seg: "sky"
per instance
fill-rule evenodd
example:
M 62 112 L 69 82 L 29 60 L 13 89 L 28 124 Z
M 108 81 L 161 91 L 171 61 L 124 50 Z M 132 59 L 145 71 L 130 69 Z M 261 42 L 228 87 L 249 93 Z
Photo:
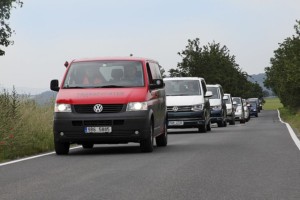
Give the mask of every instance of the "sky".
M 228 48 L 231 55 L 236 56 L 236 62 L 242 70 L 250 74 L 264 73 L 264 68 L 270 66 L 270 60 L 278 46 L 285 39 L 295 34 L 294 26 L 300 18 L 300 0 L 294 0 L 104 0 L 23 0 L 24 4 L 22 8 L 12 9 L 9 24 L 16 33 L 10 38 L 14 41 L 14 45 L 2 49 L 6 51 L 5 56 L 0 56 L 0 87 L 22 87 L 48 90 L 52 78 L 61 80 L 65 71 L 64 62 L 79 58 L 122 56 L 132 56 L 151 58 L 158 61 L 166 71 L 177 66 L 182 59 L 177 53 L 185 49 L 189 39 L 199 38 L 201 47 L 214 41 Z

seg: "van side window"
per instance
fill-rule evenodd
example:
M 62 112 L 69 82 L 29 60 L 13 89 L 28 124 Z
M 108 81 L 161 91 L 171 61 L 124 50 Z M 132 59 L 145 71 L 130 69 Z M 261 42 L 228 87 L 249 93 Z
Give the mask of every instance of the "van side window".
M 149 83 L 152 83 L 153 82 L 153 78 L 149 63 L 146 64 L 148 77 Z
M 150 63 L 150 68 L 153 79 L 162 79 L 161 73 L 160 72 L 159 67 L 157 63 Z

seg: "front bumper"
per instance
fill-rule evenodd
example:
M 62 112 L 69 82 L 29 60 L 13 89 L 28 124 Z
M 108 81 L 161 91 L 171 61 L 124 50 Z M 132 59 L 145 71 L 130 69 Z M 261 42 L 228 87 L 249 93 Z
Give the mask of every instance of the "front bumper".
M 150 116 L 149 111 L 134 111 L 130 112 L 111 113 L 99 114 L 89 114 L 67 113 L 54 113 L 54 137 L 56 141 L 74 143 L 81 143 L 88 142 L 96 144 L 112 144 L 133 142 L 137 142 L 150 136 Z M 112 127 L 112 133 L 85 133 L 85 127 Z
M 200 126 L 206 125 L 205 112 L 203 111 L 193 111 L 189 112 L 168 112 L 168 122 L 167 124 L 168 128 L 197 128 Z M 175 121 L 178 122 L 179 122 L 183 123 L 181 124 L 178 123 L 177 125 L 173 124 L 174 125 L 170 124 Z
M 211 110 L 210 113 L 211 119 L 211 123 L 216 123 L 225 121 L 224 120 L 222 110 Z

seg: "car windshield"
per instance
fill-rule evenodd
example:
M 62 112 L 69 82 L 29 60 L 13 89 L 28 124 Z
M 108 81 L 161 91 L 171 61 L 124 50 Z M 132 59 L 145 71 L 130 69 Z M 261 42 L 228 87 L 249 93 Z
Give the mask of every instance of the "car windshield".
M 143 73 L 142 63 L 138 61 L 86 61 L 84 62 L 76 62 L 71 65 L 68 71 L 65 79 L 63 84 L 63 88 L 106 88 L 129 87 L 140 87 L 144 86 L 144 82 Z
M 234 101 L 239 105 L 241 105 L 242 104 L 241 99 L 242 98 L 237 97 L 233 97 L 232 100 Z
M 210 97 L 210 99 L 220 99 L 220 95 L 218 91 L 218 87 L 207 87 L 207 90 L 212 92 L 213 96 Z
M 201 95 L 199 80 L 165 80 L 165 87 L 166 95 L 169 96 L 188 96 L 197 95 Z
M 224 97 L 227 96 L 228 98 L 229 99 L 225 99 L 225 103 L 227 104 L 231 104 L 231 99 L 228 95 L 224 95 Z

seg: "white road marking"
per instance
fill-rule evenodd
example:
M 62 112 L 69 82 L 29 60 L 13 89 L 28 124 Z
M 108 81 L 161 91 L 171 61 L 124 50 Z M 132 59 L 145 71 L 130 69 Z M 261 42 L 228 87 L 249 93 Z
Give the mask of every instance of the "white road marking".
M 285 124 L 286 125 L 289 132 L 292 138 L 299 150 L 300 150 L 300 143 L 299 139 L 289 124 L 283 121 L 282 120 L 280 116 L 280 113 L 278 109 L 277 112 L 278 110 L 278 115 L 280 122 Z
M 7 162 L 3 163 L 0 163 L 0 167 L 3 166 L 16 163 L 24 161 L 33 159 L 46 156 L 50 155 L 55 154 L 54 150 L 53 152 L 45 153 L 46 154 L 41 154 L 34 156 L 24 158 L 20 159 Z M 74 149 L 81 148 L 81 146 L 75 146 L 77 147 L 70 148 L 70 150 Z

